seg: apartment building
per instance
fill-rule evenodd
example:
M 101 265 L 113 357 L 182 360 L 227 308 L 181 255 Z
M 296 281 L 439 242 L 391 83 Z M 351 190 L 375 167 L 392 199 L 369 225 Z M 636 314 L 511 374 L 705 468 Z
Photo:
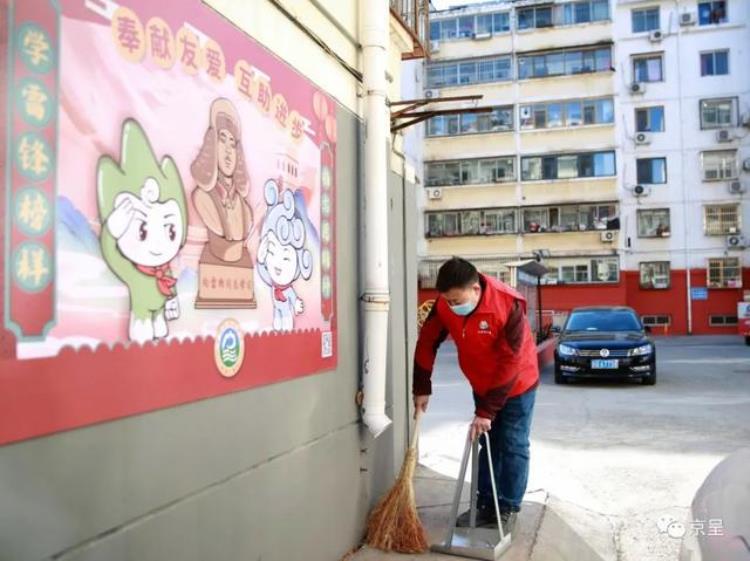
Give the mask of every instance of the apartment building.
M 422 300 L 432 297 L 437 265 L 454 253 L 473 259 L 484 272 L 505 278 L 504 262 L 537 256 L 550 268 L 542 293 L 543 309 L 561 313 L 579 305 L 612 303 L 633 305 L 651 325 L 665 324 L 674 332 L 687 332 L 690 313 L 693 332 L 730 331 L 737 300 L 742 298 L 741 177 L 742 102 L 747 100 L 747 78 L 738 74 L 742 51 L 748 43 L 745 8 L 730 2 L 712 2 L 708 13 L 702 2 L 641 2 L 606 0 L 548 1 L 526 0 L 473 4 L 431 14 L 432 57 L 426 68 L 426 95 L 438 98 L 476 94 L 484 96 L 473 104 L 488 111 L 435 117 L 425 125 L 423 215 L 425 237 L 421 246 L 420 283 Z M 736 74 L 712 76 L 726 68 L 721 43 L 733 46 Z M 725 103 L 733 104 L 734 118 L 728 133 L 725 126 Z M 706 224 L 703 230 L 682 227 L 682 216 L 688 207 L 692 216 L 684 224 Z M 648 81 L 657 67 L 670 82 Z M 673 233 L 680 227 L 691 233 L 687 242 Z M 723 4 L 728 21 L 714 21 Z M 695 24 L 684 24 L 683 13 L 689 13 Z M 669 127 L 671 134 L 656 132 L 657 127 Z M 658 26 L 654 21 L 653 6 L 658 7 Z M 736 215 L 738 225 L 724 225 Z

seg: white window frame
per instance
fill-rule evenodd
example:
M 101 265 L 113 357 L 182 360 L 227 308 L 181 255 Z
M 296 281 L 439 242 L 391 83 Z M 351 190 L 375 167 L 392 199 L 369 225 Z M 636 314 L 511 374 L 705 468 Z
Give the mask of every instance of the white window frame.
M 671 265 L 670 261 L 645 261 L 639 263 L 639 288 L 646 290 L 667 290 L 671 288 Z M 644 282 L 644 272 L 648 273 L 648 267 L 653 267 L 653 274 L 649 279 L 646 273 L 646 282 Z M 666 266 L 666 272 L 664 269 Z
M 710 204 L 704 206 L 704 234 L 707 236 L 724 236 L 734 234 L 741 232 L 741 209 L 740 204 Z
M 724 181 L 738 178 L 738 151 L 736 150 L 725 150 L 705 151 L 701 153 L 701 164 L 703 179 L 704 182 L 718 181 Z M 715 157 L 716 161 L 713 161 Z
M 652 209 L 637 209 L 637 230 L 638 238 L 645 239 L 654 238 L 669 237 L 671 234 L 671 213 L 669 208 L 656 208 Z M 654 234 L 643 234 L 642 223 L 645 219 L 651 217 L 652 225 L 656 216 L 666 212 L 666 222 L 665 229 L 660 232 L 658 230 L 658 226 L 653 228 Z
M 742 287 L 742 268 L 740 259 L 737 257 L 723 257 L 721 258 L 709 258 L 707 266 L 707 282 L 708 288 L 715 288 L 717 289 L 730 288 L 734 289 Z M 725 271 L 727 269 L 735 269 L 737 272 L 735 276 L 728 276 Z M 712 279 L 712 268 L 716 274 Z

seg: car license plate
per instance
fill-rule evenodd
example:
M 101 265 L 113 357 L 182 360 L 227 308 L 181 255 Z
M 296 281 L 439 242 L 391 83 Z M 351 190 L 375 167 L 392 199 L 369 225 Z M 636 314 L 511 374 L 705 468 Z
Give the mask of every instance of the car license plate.
M 619 361 L 615 359 L 605 359 L 607 360 L 600 359 L 592 360 L 592 368 L 597 369 L 617 369 L 619 365 Z

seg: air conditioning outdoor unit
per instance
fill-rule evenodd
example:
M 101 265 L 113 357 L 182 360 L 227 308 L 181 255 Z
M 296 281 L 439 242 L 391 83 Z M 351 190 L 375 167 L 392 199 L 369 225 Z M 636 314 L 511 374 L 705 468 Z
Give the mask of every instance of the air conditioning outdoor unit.
M 742 167 L 743 171 L 750 172 L 750 158 L 747 158 L 743 160 L 743 162 Z
M 652 42 L 660 42 L 663 38 L 663 32 L 660 30 L 652 30 L 649 34 L 649 40 Z
M 633 194 L 637 197 L 644 197 L 649 195 L 650 194 L 650 190 L 647 186 L 641 185 L 635 185 L 632 189 Z
M 531 106 L 522 106 L 520 110 L 520 117 L 523 119 L 530 118 L 532 114 L 532 110 Z
M 645 91 L 645 84 L 640 82 L 633 82 L 630 86 L 630 93 L 633 94 L 643 94 Z
M 601 241 L 605 243 L 613 243 L 615 240 L 615 231 L 605 231 L 600 233 Z
M 434 41 L 430 41 L 430 51 L 431 53 L 435 53 L 439 52 L 440 48 L 440 42 L 436 40 L 432 40 Z
M 651 143 L 651 135 L 647 133 L 642 132 L 635 134 L 635 144 L 640 145 L 647 145 Z
M 741 115 L 740 122 L 741 126 L 746 127 L 750 127 L 750 113 L 746 113 L 746 114 Z
M 732 249 L 744 249 L 747 245 L 746 240 L 742 236 L 733 234 L 726 237 L 726 242 L 727 248 Z
M 683 12 L 680 16 L 680 25 L 684 26 L 688 26 L 696 24 L 696 15 L 692 12 Z
M 433 99 L 434 98 L 439 98 L 440 96 L 440 90 L 436 89 L 428 89 L 424 91 L 425 98 Z
M 732 138 L 731 131 L 727 129 L 722 129 L 717 131 L 716 132 L 716 140 L 720 143 L 724 143 L 731 142 Z
M 442 197 L 442 189 L 440 188 L 430 188 L 428 191 L 428 198 L 431 200 L 440 200 Z
M 729 183 L 729 192 L 732 194 L 742 194 L 746 191 L 743 185 L 740 181 L 733 181 Z

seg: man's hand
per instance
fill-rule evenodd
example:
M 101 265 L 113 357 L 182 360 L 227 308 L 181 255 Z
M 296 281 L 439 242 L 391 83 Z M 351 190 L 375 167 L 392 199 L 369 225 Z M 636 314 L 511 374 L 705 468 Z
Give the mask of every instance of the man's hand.
M 475 416 L 470 426 L 470 432 L 469 436 L 472 441 L 491 429 L 492 420 L 483 417 Z
M 414 395 L 413 397 L 415 409 L 414 417 L 416 420 L 416 417 L 419 412 L 426 413 L 429 400 L 430 396 L 428 395 Z

